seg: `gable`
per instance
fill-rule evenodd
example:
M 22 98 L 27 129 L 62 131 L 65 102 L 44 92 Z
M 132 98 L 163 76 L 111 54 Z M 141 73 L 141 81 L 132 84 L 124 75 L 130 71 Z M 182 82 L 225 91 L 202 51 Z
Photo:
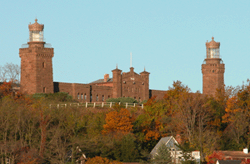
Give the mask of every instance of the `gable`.
M 150 153 L 153 157 L 157 152 L 159 147 L 163 144 L 167 146 L 171 151 L 180 151 L 180 148 L 176 146 L 176 144 L 179 145 L 178 143 L 173 136 L 171 136 L 167 137 L 161 138 L 154 148 L 152 150 Z

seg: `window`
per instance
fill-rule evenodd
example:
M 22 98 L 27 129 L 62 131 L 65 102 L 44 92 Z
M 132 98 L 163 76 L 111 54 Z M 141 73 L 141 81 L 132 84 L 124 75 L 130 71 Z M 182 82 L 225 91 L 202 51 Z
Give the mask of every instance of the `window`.
M 88 99 L 87 98 L 86 92 L 84 95 L 84 100 Z
M 96 101 L 99 101 L 98 95 L 96 95 Z
M 45 68 L 45 62 L 43 62 L 42 65 L 43 68 Z
M 43 87 L 43 93 L 46 93 L 46 87 Z
M 102 95 L 102 101 L 104 101 L 104 95 Z
M 83 93 L 81 93 L 81 98 L 83 101 Z
M 110 95 L 108 95 L 108 98 L 110 98 Z
M 80 94 L 78 92 L 77 98 L 80 99 Z

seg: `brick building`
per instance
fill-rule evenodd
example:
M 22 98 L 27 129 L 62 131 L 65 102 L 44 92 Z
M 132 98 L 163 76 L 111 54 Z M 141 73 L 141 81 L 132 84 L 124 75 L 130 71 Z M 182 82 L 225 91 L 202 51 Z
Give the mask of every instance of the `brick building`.
M 139 101 L 146 100 L 153 96 L 157 96 L 157 99 L 162 99 L 166 91 L 156 90 L 149 90 L 149 75 L 150 73 L 145 70 L 139 73 L 134 72 L 134 68 L 130 67 L 130 72 L 122 72 L 118 67 L 112 70 L 112 78 L 109 77 L 109 74 L 105 74 L 103 79 L 97 80 L 88 84 L 53 82 L 53 72 L 52 59 L 54 55 L 54 49 L 49 45 L 44 42 L 43 32 L 44 26 L 43 24 L 39 24 L 36 19 L 34 24 L 29 24 L 29 41 L 26 46 L 19 49 L 19 55 L 21 59 L 21 77 L 20 88 L 21 92 L 26 94 L 45 93 L 66 92 L 70 94 L 73 98 L 83 102 L 99 102 L 104 101 L 109 98 L 127 97 L 131 97 Z M 203 93 L 209 94 L 213 94 L 217 88 L 224 84 L 223 74 L 224 68 L 224 64 L 220 64 L 221 60 L 218 55 L 219 43 L 214 42 L 213 37 L 211 42 L 207 43 L 207 57 L 205 60 L 206 64 L 202 64 L 203 82 Z M 216 52 L 214 56 L 212 56 L 212 52 Z

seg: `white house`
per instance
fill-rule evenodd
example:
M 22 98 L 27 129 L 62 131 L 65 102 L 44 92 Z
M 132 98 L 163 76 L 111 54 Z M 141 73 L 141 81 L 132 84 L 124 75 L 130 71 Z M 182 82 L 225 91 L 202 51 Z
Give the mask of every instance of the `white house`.
M 180 163 L 180 159 L 182 159 L 183 154 L 181 150 L 177 145 L 179 145 L 179 144 L 173 136 L 168 136 L 170 137 L 164 137 L 160 139 L 160 140 L 152 150 L 150 153 L 150 154 L 153 159 L 155 155 L 157 155 L 158 148 L 163 144 L 166 145 L 167 148 L 169 148 L 169 151 L 171 154 L 172 159 L 174 163 Z M 199 164 L 200 158 L 200 152 L 198 151 L 193 151 L 192 153 L 191 151 L 191 155 Z

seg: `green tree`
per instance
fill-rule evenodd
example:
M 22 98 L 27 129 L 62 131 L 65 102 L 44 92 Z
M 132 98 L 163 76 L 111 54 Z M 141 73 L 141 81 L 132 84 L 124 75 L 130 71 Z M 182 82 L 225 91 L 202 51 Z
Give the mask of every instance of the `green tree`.
M 130 133 L 122 137 L 122 139 L 115 143 L 115 145 L 114 154 L 116 159 L 125 162 L 133 162 L 139 157 L 137 149 L 136 150 L 135 137 L 133 136 L 134 135 Z
M 161 164 L 172 163 L 171 153 L 169 151 L 166 145 L 162 144 L 158 149 L 157 154 L 152 157 L 151 162 L 152 163 L 157 164 Z
M 127 97 L 121 97 L 119 98 L 110 98 L 105 101 L 107 102 L 111 102 L 120 103 L 118 102 L 125 103 L 137 103 L 137 100 L 133 99 L 135 98 Z

